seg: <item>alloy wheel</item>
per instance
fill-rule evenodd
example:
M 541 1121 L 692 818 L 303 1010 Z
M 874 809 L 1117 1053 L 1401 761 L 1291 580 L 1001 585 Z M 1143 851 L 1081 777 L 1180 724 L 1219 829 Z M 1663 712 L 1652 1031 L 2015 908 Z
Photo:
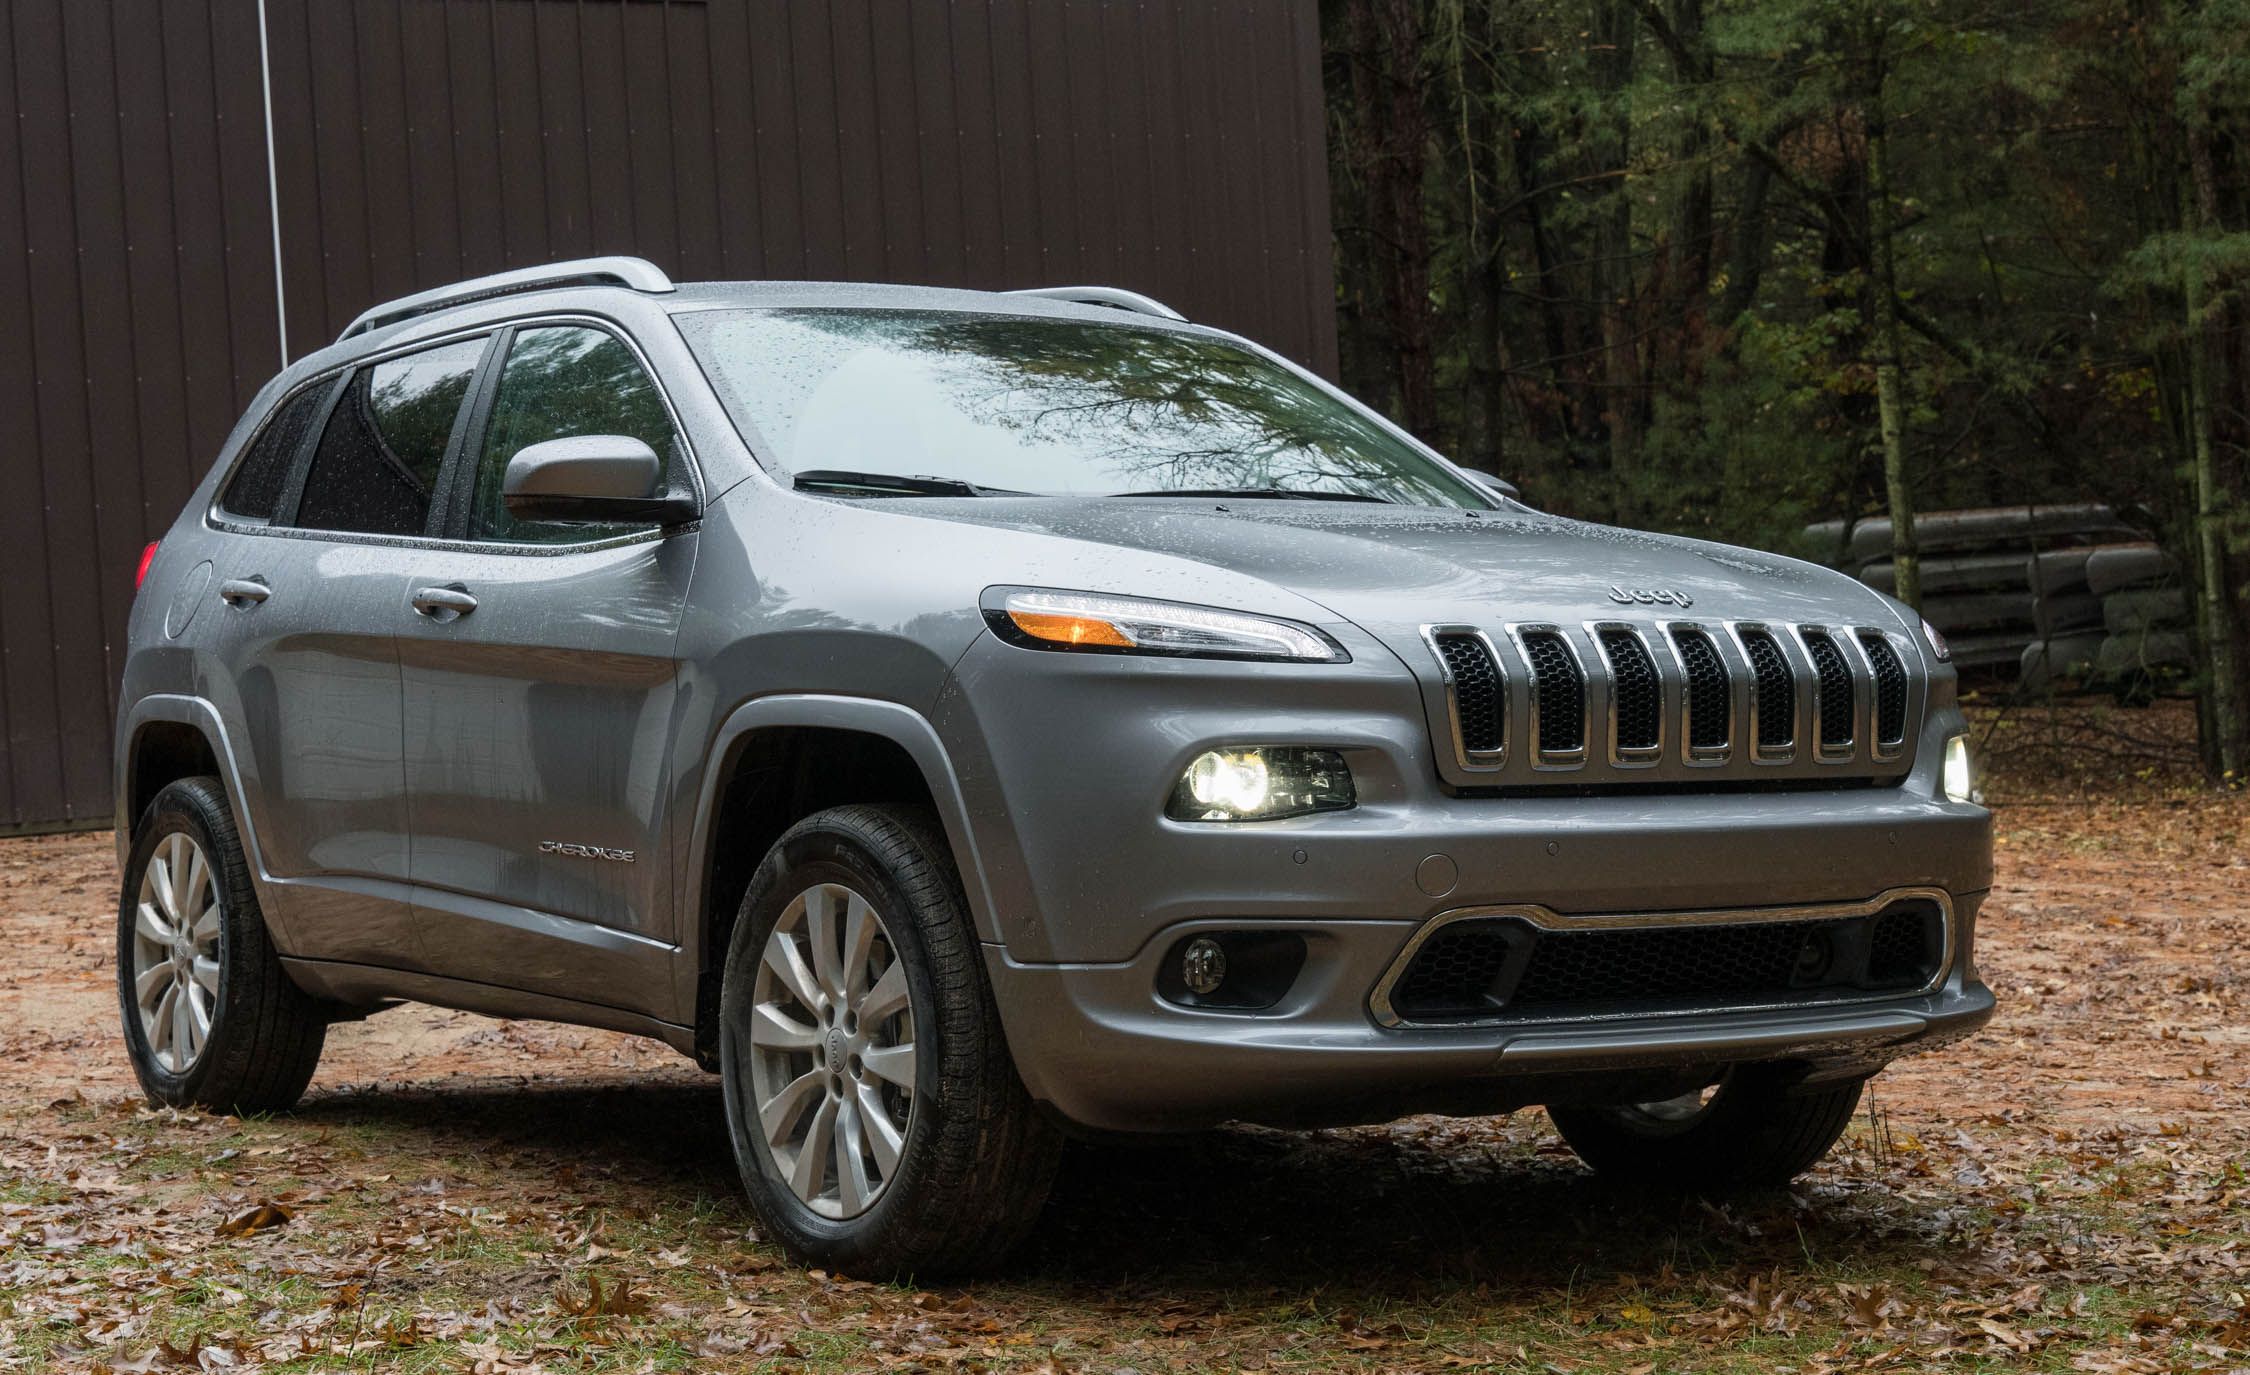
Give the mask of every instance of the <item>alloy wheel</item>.
M 138 890 L 132 947 L 134 997 L 146 1042 L 159 1065 L 174 1076 L 186 1073 L 201 1056 L 212 1029 L 219 993 L 222 914 L 216 876 L 205 852 L 195 838 L 183 831 L 167 834 L 145 866 Z
M 881 914 L 864 896 L 840 883 L 821 883 L 802 892 L 783 910 L 761 953 L 748 1027 L 750 1087 L 760 1133 L 777 1169 L 797 1198 L 819 1216 L 840 1220 L 858 1216 L 874 1205 L 898 1171 L 915 1101 L 916 1054 L 914 1016 L 905 970 Z

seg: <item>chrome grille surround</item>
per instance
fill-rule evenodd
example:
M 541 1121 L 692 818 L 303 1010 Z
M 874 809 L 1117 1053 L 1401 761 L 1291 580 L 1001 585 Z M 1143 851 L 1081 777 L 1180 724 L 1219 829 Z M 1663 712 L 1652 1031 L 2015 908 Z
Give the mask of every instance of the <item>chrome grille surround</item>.
M 1603 621 L 1587 623 L 1586 629 L 1604 673 L 1608 756 L 1611 767 L 1626 769 L 1651 767 L 1661 761 L 1664 751 L 1664 685 L 1651 641 L 1639 626 L 1627 622 Z M 1654 740 L 1644 744 L 1636 731 L 1633 743 L 1627 743 L 1625 695 L 1629 686 L 1634 693 L 1653 692 L 1656 700 L 1648 709 L 1654 716 Z M 1637 644 L 1640 663 L 1620 655 L 1630 656 Z
M 1791 638 L 1763 622 L 1729 622 L 1728 629 L 1748 671 L 1749 695 L 1746 717 L 1753 764 L 1786 764 L 1796 759 L 1796 742 L 1803 729 L 1804 705 L 1798 699 L 1807 680 L 1807 664 L 1791 661 L 1783 645 Z
M 1678 716 L 1683 762 L 1691 766 L 1712 767 L 1728 763 L 1738 734 L 1735 724 L 1740 715 L 1736 700 L 1737 675 L 1730 672 L 1720 646 L 1726 631 L 1694 622 L 1667 622 L 1663 627 L 1665 638 L 1681 671 L 1683 685 Z M 1717 743 L 1712 742 L 1705 727 L 1715 722 L 1719 726 Z M 1714 718 L 1705 693 L 1719 704 Z
M 1818 624 L 1789 627 L 1811 670 L 1807 733 L 1815 760 L 1824 763 L 1845 763 L 1856 757 L 1858 743 L 1870 737 L 1868 718 L 1872 695 L 1872 673 L 1854 656 L 1847 658 L 1841 643 L 1857 639 L 1848 628 L 1835 630 Z
M 1504 658 L 1489 636 L 1477 627 L 1461 625 L 1433 625 L 1422 627 L 1422 634 L 1441 675 L 1453 752 L 1461 769 L 1478 772 L 1498 771 L 1506 764 L 1508 730 L 1516 713 L 1510 710 L 1510 675 Z M 1496 680 L 1494 710 L 1499 719 L 1500 737 L 1497 748 L 1474 748 L 1464 730 L 1463 684 L 1445 647 L 1448 642 L 1461 642 L 1480 647 Z
M 1857 649 L 1870 674 L 1868 737 L 1873 757 L 1880 761 L 1896 760 L 1903 753 L 1908 739 L 1913 679 L 1906 667 L 1914 647 L 1904 636 L 1873 628 L 1861 628 L 1846 639 Z
M 1929 687 L 1912 640 L 1889 629 L 1862 625 L 1682 619 L 1645 621 L 1605 618 L 1574 623 L 1507 622 L 1490 630 L 1468 624 L 1431 624 L 1420 629 L 1433 670 L 1424 687 L 1445 779 L 1466 788 L 1744 783 L 1831 780 L 1895 781 L 1909 770 Z
M 1525 739 L 1529 742 L 1533 768 L 1542 771 L 1575 770 L 1584 767 L 1589 757 L 1588 743 L 1594 732 L 1593 693 L 1583 654 L 1562 626 L 1549 623 L 1510 624 L 1506 630 L 1520 658 L 1529 692 Z M 1557 677 L 1539 673 L 1541 658 L 1553 659 L 1534 646 L 1558 645 L 1565 660 L 1553 666 L 1575 674 L 1576 723 L 1554 721 L 1556 711 L 1569 711 L 1569 693 L 1549 693 Z M 1568 741 L 1570 724 L 1576 724 L 1575 745 L 1547 746 L 1550 735 Z
M 1729 909 L 1587 915 L 1563 914 L 1537 904 L 1513 904 L 1456 908 L 1433 915 L 1416 928 L 1369 993 L 1369 1012 L 1379 1025 L 1392 1028 L 1436 1027 L 1457 1028 L 1531 1022 L 1542 1024 L 1664 1018 L 1879 1001 L 1925 995 L 1943 986 L 1955 963 L 1958 928 L 1952 895 L 1941 887 L 1912 886 L 1889 889 L 1865 901 Z M 1921 987 L 1842 993 L 1834 997 L 1777 1002 L 1734 1002 L 1575 1016 L 1546 1014 L 1531 1018 L 1501 1011 L 1489 1017 L 1417 1021 L 1403 1015 L 1393 1006 L 1392 994 L 1430 938 L 1455 923 L 1486 918 L 1514 918 L 1546 931 L 1609 931 L 1672 927 L 1690 929 L 1753 923 L 1814 921 L 1872 916 L 1896 904 L 1915 901 L 1933 903 L 1939 911 L 1941 940 L 1935 973 Z

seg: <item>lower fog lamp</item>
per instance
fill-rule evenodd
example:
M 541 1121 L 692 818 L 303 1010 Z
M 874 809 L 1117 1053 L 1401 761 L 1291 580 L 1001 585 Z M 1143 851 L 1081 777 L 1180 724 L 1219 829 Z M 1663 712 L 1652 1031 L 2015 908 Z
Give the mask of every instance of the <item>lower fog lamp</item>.
M 1207 822 L 1276 820 L 1319 812 L 1351 809 L 1357 802 L 1351 773 L 1341 754 L 1333 750 L 1299 747 L 1246 747 L 1208 751 L 1194 758 L 1174 788 L 1165 812 L 1173 820 Z

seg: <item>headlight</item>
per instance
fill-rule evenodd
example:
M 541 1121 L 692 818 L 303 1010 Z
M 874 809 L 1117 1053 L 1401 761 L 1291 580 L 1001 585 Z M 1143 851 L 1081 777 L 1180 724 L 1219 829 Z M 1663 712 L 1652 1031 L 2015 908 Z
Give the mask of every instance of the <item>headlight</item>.
M 1921 621 L 1921 630 L 1936 659 L 1942 662 L 1950 659 L 1950 652 L 1948 644 L 1944 636 L 1926 618 Z
M 1299 623 L 1204 607 L 1131 597 L 1035 589 L 998 589 L 986 593 L 984 610 L 988 622 L 999 636 L 1021 646 L 1039 649 L 1331 663 L 1348 661 L 1348 653 L 1320 631 Z
M 1357 797 L 1350 772 L 1341 755 L 1331 750 L 1294 747 L 1253 747 L 1205 752 L 1192 761 L 1174 789 L 1165 812 L 1176 821 L 1237 821 L 1270 820 L 1354 807 Z
M 1942 780 L 1943 792 L 1947 799 L 1956 802 L 1973 802 L 1977 800 L 1973 766 L 1966 735 L 1954 735 L 1947 740 L 1943 761 Z

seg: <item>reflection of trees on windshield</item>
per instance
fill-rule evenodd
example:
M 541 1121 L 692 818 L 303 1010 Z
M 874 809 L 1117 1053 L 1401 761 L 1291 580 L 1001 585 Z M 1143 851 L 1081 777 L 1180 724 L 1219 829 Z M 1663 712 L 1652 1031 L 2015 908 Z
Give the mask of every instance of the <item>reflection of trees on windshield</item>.
M 1277 365 L 1233 345 L 1182 333 L 1046 319 L 917 313 L 812 310 L 776 313 L 847 342 L 929 360 L 950 404 L 969 422 L 1001 428 L 1058 465 L 1095 471 L 1055 473 L 1055 487 L 1139 490 L 1274 488 L 1368 495 L 1411 504 L 1459 505 L 1476 498 L 1372 422 Z

